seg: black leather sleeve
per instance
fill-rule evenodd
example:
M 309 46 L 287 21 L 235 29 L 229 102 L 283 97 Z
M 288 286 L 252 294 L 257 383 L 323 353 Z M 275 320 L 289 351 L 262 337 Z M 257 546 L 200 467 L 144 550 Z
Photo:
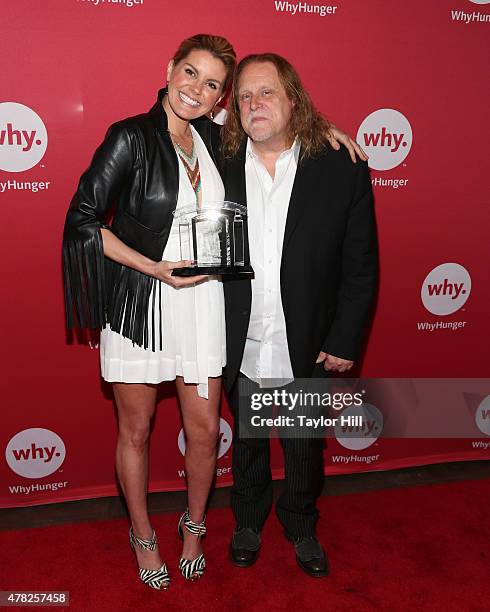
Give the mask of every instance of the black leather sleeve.
M 342 250 L 341 277 L 337 306 L 333 322 L 322 348 L 323 351 L 340 358 L 354 360 L 358 358 L 363 340 L 363 333 L 367 323 L 376 291 L 378 274 L 378 256 L 377 237 L 372 188 L 367 163 L 358 162 L 356 184 L 350 208 Z
M 120 122 L 110 127 L 103 142 L 97 149 L 89 167 L 82 176 L 67 213 L 64 229 L 62 252 L 67 326 L 71 328 L 77 325 L 82 328 L 98 328 L 105 324 L 105 309 L 104 256 L 100 228 L 104 226 L 109 208 L 118 195 L 128 177 L 133 164 L 133 155 L 130 136 L 127 128 Z

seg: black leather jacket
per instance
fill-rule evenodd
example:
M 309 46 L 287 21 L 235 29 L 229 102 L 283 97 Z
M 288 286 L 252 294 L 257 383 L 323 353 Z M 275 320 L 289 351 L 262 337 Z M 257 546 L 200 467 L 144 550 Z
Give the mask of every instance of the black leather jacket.
M 149 335 L 149 326 L 154 320 L 155 299 L 151 300 L 152 312 L 148 316 L 150 297 L 154 287 L 157 292 L 160 281 L 104 257 L 100 228 L 107 227 L 126 244 L 155 261 L 160 261 L 168 238 L 178 197 L 179 175 L 178 160 L 168 132 L 167 117 L 161 102 L 166 91 L 161 89 L 155 104 L 149 112 L 117 122 L 110 127 L 103 142 L 96 151 L 89 167 L 82 176 L 66 217 L 63 240 L 63 268 L 65 284 L 65 302 L 68 327 L 97 328 L 109 323 L 111 328 L 141 346 L 149 347 L 149 337 L 153 339 L 151 348 L 155 351 L 155 334 Z M 205 143 L 212 158 L 218 166 L 219 128 L 206 117 L 191 122 Z M 114 203 L 115 209 L 110 227 L 106 224 Z

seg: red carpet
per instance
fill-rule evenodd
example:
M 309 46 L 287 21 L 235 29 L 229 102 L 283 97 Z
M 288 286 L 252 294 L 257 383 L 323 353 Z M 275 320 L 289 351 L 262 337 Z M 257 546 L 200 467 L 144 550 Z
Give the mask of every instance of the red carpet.
M 227 561 L 227 546 L 233 523 L 229 509 L 211 510 L 208 515 L 208 534 L 205 545 L 208 566 L 204 578 L 198 583 L 186 583 L 178 572 L 179 541 L 176 534 L 177 514 L 156 515 L 153 522 L 160 539 L 160 547 L 172 577 L 172 586 L 168 592 L 155 592 L 138 582 L 136 565 L 127 541 L 127 525 L 124 520 L 87 523 L 1 533 L 0 572 L 0 590 L 70 590 L 70 610 L 101 610 L 124 611 L 152 610 L 179 611 L 265 610 L 269 612 L 288 610 L 368 611 L 481 611 L 490 609 L 490 484 L 487 480 L 389 490 L 321 499 L 319 534 L 333 565 L 331 576 L 325 579 L 310 579 L 296 566 L 291 545 L 285 540 L 275 515 L 271 514 L 263 534 L 262 554 L 256 565 L 248 569 L 235 568 Z

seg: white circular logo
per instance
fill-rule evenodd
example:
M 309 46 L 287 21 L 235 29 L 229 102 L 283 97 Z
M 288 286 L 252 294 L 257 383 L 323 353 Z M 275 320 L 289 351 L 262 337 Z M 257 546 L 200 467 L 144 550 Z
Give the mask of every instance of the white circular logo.
M 226 420 L 220 417 L 220 426 L 219 441 L 218 458 L 221 458 L 230 449 L 232 442 L 232 430 L 230 426 Z M 183 428 L 179 431 L 178 440 L 178 446 L 180 451 L 182 455 L 185 455 L 186 442 L 185 441 L 185 434 Z
M 403 162 L 407 156 L 412 145 L 412 129 L 406 117 L 401 113 L 393 109 L 380 109 L 368 115 L 360 125 L 356 139 L 369 156 L 369 167 L 376 170 L 388 170 L 394 168 Z
M 15 473 L 27 478 L 42 478 L 55 472 L 63 464 L 66 454 L 64 442 L 57 434 L 47 429 L 39 428 L 31 428 L 22 431 L 13 436 L 7 445 L 5 453 L 7 464 Z
M 453 313 L 462 307 L 467 300 L 471 290 L 471 277 L 464 267 L 455 263 L 445 263 L 436 267 L 428 274 L 423 283 L 421 290 L 421 297 L 423 304 L 428 311 L 436 315 L 447 315 Z
M 35 166 L 43 157 L 47 149 L 48 137 L 46 128 L 41 118 L 30 108 L 22 104 L 13 102 L 2 102 L 0 106 L 0 169 L 9 172 L 22 172 Z
M 383 416 L 379 410 L 371 404 L 364 403 L 359 406 L 351 406 L 342 411 L 341 415 L 339 415 L 339 422 L 334 429 L 337 440 L 343 447 L 353 450 L 362 450 L 368 448 L 378 439 L 382 432 L 383 426 Z M 361 417 L 360 425 L 341 425 L 340 416 L 345 417 Z M 353 438 L 352 433 L 360 435 Z M 344 437 L 346 433 L 350 433 L 348 437 Z
M 490 3 L 490 0 L 469 0 L 472 2 L 478 4 L 486 4 Z
M 490 395 L 488 395 L 479 405 L 476 411 L 475 418 L 476 424 L 480 431 L 486 435 L 490 437 Z

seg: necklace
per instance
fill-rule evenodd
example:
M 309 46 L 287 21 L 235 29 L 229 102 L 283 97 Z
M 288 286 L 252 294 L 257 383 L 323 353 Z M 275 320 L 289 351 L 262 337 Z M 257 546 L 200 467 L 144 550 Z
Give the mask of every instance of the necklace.
M 198 194 L 201 189 L 201 179 L 199 166 L 199 162 L 195 146 L 194 145 L 194 140 L 191 135 L 191 147 L 190 151 L 186 150 L 176 139 L 174 134 L 169 131 L 173 143 L 177 153 L 179 156 L 183 164 L 192 187 L 196 196 L 196 201 L 198 198 Z
M 184 154 L 190 158 L 194 155 L 194 141 L 191 133 L 187 134 L 190 139 L 190 151 L 185 147 L 183 138 L 173 133 L 169 130 L 169 133 L 173 142 Z
M 174 140 L 174 144 L 177 150 L 177 153 L 187 161 L 189 165 L 194 166 L 196 158 L 196 153 L 194 143 L 192 140 L 190 151 L 186 150 L 181 144 Z

